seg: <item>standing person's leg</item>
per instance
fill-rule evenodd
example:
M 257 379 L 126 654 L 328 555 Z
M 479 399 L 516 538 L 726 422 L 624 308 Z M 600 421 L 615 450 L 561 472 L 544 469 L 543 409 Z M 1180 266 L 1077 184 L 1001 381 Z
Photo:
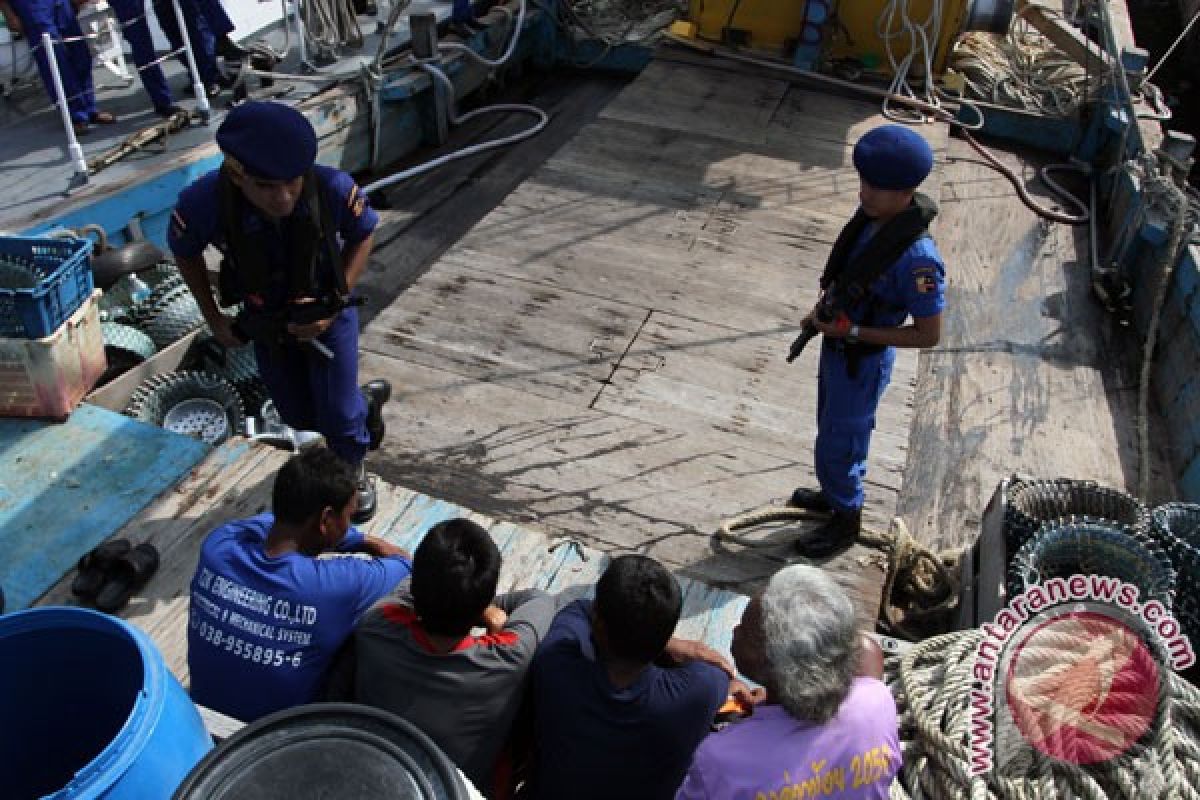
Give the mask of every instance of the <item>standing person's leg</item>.
M 363 463 L 367 450 L 377 448 L 383 435 L 382 406 L 390 398 L 391 386 L 385 381 L 373 381 L 361 389 L 358 384 L 358 316 L 355 308 L 346 308 L 319 339 L 335 354 L 331 361 L 314 356 L 309 360 L 310 389 L 318 430 L 324 435 L 331 450 L 348 463 L 359 468 L 359 509 L 354 519 L 357 525 L 367 521 L 375 512 L 375 492 L 372 480 L 366 475 Z
M 298 430 L 315 430 L 317 423 L 309 391 L 308 368 L 307 363 L 309 356 L 304 348 L 296 346 L 272 348 L 256 342 L 255 354 L 260 376 L 276 409 L 284 423 Z M 257 413 L 259 409 L 247 409 L 247 413 Z
M 313 404 L 317 430 L 324 434 L 330 449 L 349 464 L 356 466 L 364 460 L 370 441 L 366 425 L 367 417 L 367 402 L 358 385 L 358 321 L 356 308 L 343 309 L 327 331 L 319 338 L 335 354 L 331 361 L 314 354 L 309 359 L 309 390 Z
M 110 6 L 121 24 L 124 37 L 130 44 L 134 61 L 138 69 L 140 79 L 157 112 L 161 114 L 168 114 L 177 109 L 161 66 L 155 63 L 156 54 L 145 13 L 145 6 L 143 0 L 108 0 Z
M 810 557 L 824 557 L 852 544 L 860 529 L 861 513 L 865 498 L 863 487 L 871 438 L 878 404 L 890 380 L 894 351 L 890 349 L 861 358 L 855 376 L 849 375 L 845 356 L 831 346 L 823 346 L 819 372 L 818 432 L 814 450 L 815 467 L 822 494 L 829 504 L 833 515 L 830 521 L 807 537 L 797 540 L 797 548 Z
M 61 4 L 70 0 L 14 0 L 11 5 L 20 20 L 26 38 L 33 53 L 45 89 L 52 102 L 57 106 L 58 100 L 54 80 L 47 54 L 41 46 L 43 33 L 49 33 L 54 43 L 54 54 L 57 61 L 69 112 L 77 127 L 86 127 L 90 121 L 91 110 L 83 98 L 82 88 L 77 83 L 75 70 L 68 55 L 67 47 L 62 43 L 64 32 L 60 30 Z
M 179 0 L 180 7 L 201 80 L 205 87 L 211 87 L 217 84 L 220 73 L 216 64 L 211 34 L 199 16 L 191 0 Z M 180 50 L 183 46 L 183 37 L 179 27 L 171 0 L 154 0 L 154 10 L 160 27 L 171 45 L 172 50 Z M 186 54 L 180 53 L 177 60 L 188 70 Z
M 89 123 L 99 123 L 108 124 L 116 121 L 116 117 L 111 113 L 97 109 L 92 76 L 93 62 L 91 51 L 78 20 L 76 9 L 70 0 L 58 0 L 56 7 L 59 30 L 63 37 L 73 40 L 65 44 L 65 54 L 68 65 L 62 68 L 63 73 L 71 72 L 78 91 L 78 102 L 86 115 Z
M 204 19 L 212 35 L 218 39 L 225 37 L 234 30 L 234 24 L 224 9 L 220 0 L 193 0 L 199 13 Z

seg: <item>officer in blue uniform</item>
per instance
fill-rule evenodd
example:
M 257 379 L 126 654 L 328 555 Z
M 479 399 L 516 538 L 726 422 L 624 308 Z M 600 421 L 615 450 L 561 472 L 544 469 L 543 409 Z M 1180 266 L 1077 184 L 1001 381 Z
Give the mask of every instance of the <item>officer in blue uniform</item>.
M 245 102 L 231 111 L 217 131 L 216 140 L 224 155 L 224 165 L 198 179 L 181 193 L 169 227 L 168 241 L 181 271 L 217 341 L 236 347 L 253 338 L 259 371 L 283 420 L 294 428 L 320 431 L 333 452 L 359 470 L 359 503 L 355 523 L 365 522 L 375 511 L 375 488 L 362 466 L 367 450 L 378 447 L 384 433 L 382 410 L 392 391 L 386 380 L 358 387 L 358 315 L 352 300 L 354 287 L 367 266 L 378 216 L 349 174 L 314 163 L 318 145 L 313 128 L 301 112 L 278 102 Z M 220 277 L 221 306 L 244 305 L 236 320 L 221 312 L 208 279 L 202 252 L 211 243 L 225 256 Z
M 141 81 L 153 104 L 156 114 L 166 117 L 180 110 L 174 101 L 161 66 L 155 62 L 157 57 L 147 20 L 144 0 L 108 0 L 108 4 L 119 22 L 125 39 L 130 45 L 133 59 L 138 69 Z
M 819 489 L 799 488 L 793 492 L 790 505 L 831 515 L 826 523 L 796 542 L 796 550 L 810 558 L 825 558 L 853 544 L 860 531 L 867 457 L 878 404 L 890 380 L 896 347 L 928 348 L 940 341 L 945 281 L 944 263 L 927 229 L 937 207 L 916 189 L 933 169 L 933 152 L 924 138 L 908 127 L 886 124 L 865 134 L 854 147 L 853 162 L 860 176 L 860 207 L 836 243 L 822 279 L 822 298 L 802 323 L 823 334 L 818 377 L 818 431 L 813 453 Z
M 82 39 L 82 32 L 71 0 L 6 0 L 20 21 L 22 30 L 32 50 L 45 88 L 52 102 L 57 104 L 58 99 L 48 59 L 42 44 L 42 33 L 49 33 L 54 43 L 54 52 L 70 114 L 77 134 L 84 134 L 93 123 L 108 124 L 116 122 L 116 117 L 111 112 L 99 110 L 96 105 L 92 77 L 92 57 L 87 42 Z

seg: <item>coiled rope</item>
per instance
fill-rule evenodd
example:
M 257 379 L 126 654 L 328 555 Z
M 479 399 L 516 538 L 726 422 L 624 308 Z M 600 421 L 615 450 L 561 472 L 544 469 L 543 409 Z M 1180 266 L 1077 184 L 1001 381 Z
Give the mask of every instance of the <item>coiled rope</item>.
M 890 790 L 894 800 L 969 797 L 973 800 L 1027 800 L 1031 798 L 1085 798 L 1098 799 L 1159 797 L 1200 800 L 1200 691 L 1176 674 L 1164 670 L 1163 717 L 1144 750 L 1117 768 L 1090 771 L 1037 756 L 1028 757 L 1022 778 L 1008 778 L 993 772 L 978 776 L 971 775 L 970 730 L 972 707 L 969 699 L 976 653 L 984 634 L 976 629 L 929 638 L 902 655 L 887 659 L 884 676 L 897 701 L 904 766 Z
M 957 607 L 960 585 L 956 572 L 962 553 L 961 548 L 936 553 L 915 541 L 901 518 L 895 517 L 888 532 L 879 532 L 863 527 L 856 543 L 884 551 L 888 556 L 888 567 L 883 592 L 883 616 L 892 633 L 910 638 L 918 638 L 923 635 L 921 627 Z M 750 538 L 736 531 L 772 522 L 819 519 L 828 519 L 825 515 L 798 508 L 772 506 L 745 513 L 723 522 L 714 536 L 719 540 L 753 548 L 771 546 L 774 542 Z

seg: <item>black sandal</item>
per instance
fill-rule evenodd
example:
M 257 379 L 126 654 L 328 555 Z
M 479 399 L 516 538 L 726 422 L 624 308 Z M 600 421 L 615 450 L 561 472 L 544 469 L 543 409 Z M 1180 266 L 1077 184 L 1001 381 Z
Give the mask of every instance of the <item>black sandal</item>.
M 77 565 L 78 573 L 73 580 L 70 589 L 71 593 L 82 599 L 89 600 L 95 598 L 104 585 L 108 577 L 108 571 L 117 560 L 129 553 L 133 546 L 127 539 L 117 539 L 102 543 L 81 557 Z
M 158 552 L 154 546 L 148 543 L 136 545 L 131 551 L 114 562 L 108 572 L 108 580 L 95 598 L 95 608 L 108 613 L 113 613 L 123 608 L 135 592 L 144 585 L 156 571 L 160 561 Z

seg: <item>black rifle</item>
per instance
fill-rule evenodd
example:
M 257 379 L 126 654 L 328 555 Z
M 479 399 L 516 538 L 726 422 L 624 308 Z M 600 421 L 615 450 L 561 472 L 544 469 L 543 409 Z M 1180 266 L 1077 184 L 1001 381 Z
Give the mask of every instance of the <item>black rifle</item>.
M 329 295 L 324 298 L 306 303 L 291 304 L 277 311 L 256 311 L 244 308 L 238 313 L 232 326 L 233 334 L 244 342 L 255 341 L 275 349 L 291 342 L 301 342 L 329 361 L 334 358 L 334 352 L 317 339 L 300 340 L 287 331 L 290 324 L 305 325 L 333 317 L 347 307 L 363 305 L 366 298 Z
M 792 363 L 803 351 L 810 341 L 818 335 L 819 331 L 813 323 L 809 322 L 803 327 L 801 332 L 792 343 L 786 358 L 787 363 Z M 840 312 L 836 311 L 831 300 L 828 292 L 815 309 L 815 318 L 825 324 L 833 323 Z

